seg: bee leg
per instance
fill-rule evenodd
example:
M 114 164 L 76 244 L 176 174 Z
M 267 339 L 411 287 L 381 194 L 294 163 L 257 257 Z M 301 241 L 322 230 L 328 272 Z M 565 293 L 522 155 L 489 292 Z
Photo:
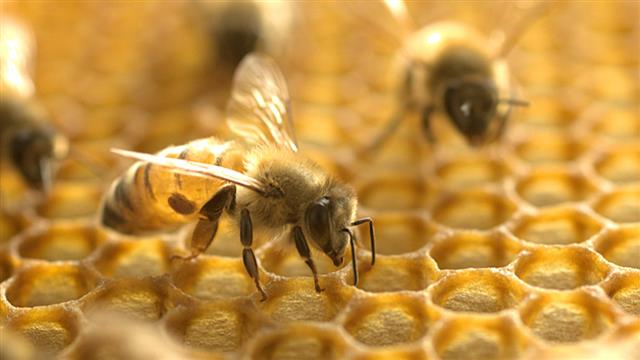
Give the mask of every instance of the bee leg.
M 353 226 L 357 226 L 362 224 L 367 223 L 369 224 L 370 246 L 372 254 L 371 265 L 372 266 L 375 264 L 376 256 L 375 237 L 373 221 L 370 217 L 366 217 L 355 221 L 350 224 Z
M 399 109 L 394 115 L 387 123 L 385 127 L 382 132 L 378 134 L 374 140 L 361 151 L 362 155 L 367 155 L 377 151 L 387 142 L 396 131 L 400 124 L 405 119 L 409 104 L 402 104 Z
M 305 237 L 300 226 L 295 226 L 293 229 L 293 235 L 296 247 L 299 254 L 303 259 L 304 257 L 305 262 L 311 270 L 313 274 L 314 279 L 314 283 L 316 292 L 320 292 L 324 291 L 319 284 L 318 275 L 316 267 L 311 257 L 311 253 L 309 248 Z
M 236 189 L 235 185 L 225 185 L 219 189 L 209 201 L 203 206 L 199 212 L 199 220 L 193 232 L 191 243 L 191 255 L 186 257 L 176 256 L 172 256 L 171 260 L 180 259 L 187 261 L 195 258 L 207 250 L 215 237 L 218 227 L 220 217 L 225 209 L 235 207 L 235 199 Z
M 248 209 L 245 208 L 241 210 L 240 227 L 240 234 L 241 242 L 244 247 L 242 254 L 244 266 L 249 274 L 254 280 L 257 289 L 262 295 L 261 301 L 265 301 L 268 297 L 260 285 L 258 264 L 252 248 L 251 248 L 253 240 L 253 231 L 251 218 Z
M 434 145 L 436 143 L 436 139 L 433 133 L 431 122 L 431 117 L 434 111 L 434 107 L 430 105 L 424 108 L 422 114 L 422 121 L 424 133 L 426 137 L 430 144 Z

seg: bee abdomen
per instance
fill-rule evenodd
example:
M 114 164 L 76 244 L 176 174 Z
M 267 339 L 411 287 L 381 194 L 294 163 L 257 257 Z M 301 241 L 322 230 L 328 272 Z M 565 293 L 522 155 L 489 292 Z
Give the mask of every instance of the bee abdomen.
M 125 234 L 135 234 L 171 230 L 195 218 L 199 210 L 217 191 L 223 182 L 217 179 L 196 177 L 176 173 L 166 168 L 146 162 L 137 162 L 124 174 L 113 183 L 104 201 L 101 220 L 104 225 Z M 213 137 L 194 141 L 181 146 L 169 147 L 158 154 L 163 156 L 218 165 L 242 171 L 242 156 L 237 146 L 232 142 L 222 143 Z

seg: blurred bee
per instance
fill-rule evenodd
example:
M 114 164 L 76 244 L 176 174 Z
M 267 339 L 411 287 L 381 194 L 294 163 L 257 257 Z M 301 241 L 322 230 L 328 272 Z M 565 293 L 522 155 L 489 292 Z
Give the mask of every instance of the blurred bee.
M 25 26 L 13 19 L 6 17 L 0 17 L 0 80 L 2 88 L 2 93 L 0 99 L 0 136 L 2 150 L 30 187 L 46 192 L 50 188 L 53 174 L 54 162 L 66 156 L 68 144 L 64 137 L 56 133 L 34 101 L 34 86 L 30 72 L 31 63 L 34 53 L 34 40 L 32 35 Z
M 357 201 L 353 189 L 330 176 L 312 161 L 299 154 L 291 117 L 289 93 L 284 78 L 276 64 L 268 58 L 253 54 L 246 57 L 239 66 L 234 77 L 231 97 L 228 104 L 228 126 L 248 144 L 249 148 L 233 141 L 225 142 L 212 138 L 196 140 L 184 145 L 167 148 L 155 155 L 119 150 L 113 150 L 118 154 L 140 160 L 112 185 L 103 203 L 101 221 L 104 225 L 123 233 L 134 234 L 172 229 L 192 220 L 198 219 L 191 239 L 191 256 L 182 259 L 192 259 L 206 250 L 215 236 L 221 215 L 226 212 L 236 221 L 240 229 L 240 239 L 244 248 L 242 255 L 246 270 L 253 279 L 264 300 L 266 296 L 260 284 L 257 263 L 252 247 L 254 229 L 272 236 L 285 233 L 292 239 L 299 253 L 313 273 L 316 292 L 321 290 L 307 239 L 311 239 L 311 245 L 329 257 L 336 266 L 342 264 L 346 246 L 350 242 L 354 279 L 357 284 L 357 269 L 355 251 L 355 239 L 350 227 L 368 223 L 370 233 L 373 265 L 375 258 L 373 224 L 371 218 L 355 219 Z
M 394 131 L 409 111 L 417 111 L 421 114 L 424 133 L 431 144 L 436 142 L 432 129 L 432 116 L 442 113 L 471 146 L 476 146 L 499 139 L 502 135 L 513 106 L 527 106 L 528 102 L 512 98 L 514 87 L 510 80 L 504 58 L 529 23 L 540 15 L 546 7 L 541 3 L 529 7 L 510 32 L 491 39 L 485 37 L 477 31 L 461 23 L 446 21 L 433 23 L 417 31 L 413 30 L 408 12 L 402 0 L 384 0 L 385 5 L 395 24 L 384 28 L 399 29 L 394 36 L 401 46 L 399 54 L 403 63 L 404 82 L 401 86 L 399 108 L 387 125 L 385 130 L 370 144 L 369 151 L 380 147 Z M 368 23 L 381 25 L 381 19 L 369 19 Z M 362 12 L 358 16 L 370 16 Z
M 272 56 L 281 52 L 285 44 L 289 25 L 291 22 L 292 4 L 284 1 L 251 1 L 202 1 L 196 2 L 199 14 L 205 17 L 204 22 L 208 38 L 211 42 L 211 49 L 212 61 L 216 70 L 223 74 L 232 74 L 242 59 L 251 52 L 258 51 L 269 54 Z

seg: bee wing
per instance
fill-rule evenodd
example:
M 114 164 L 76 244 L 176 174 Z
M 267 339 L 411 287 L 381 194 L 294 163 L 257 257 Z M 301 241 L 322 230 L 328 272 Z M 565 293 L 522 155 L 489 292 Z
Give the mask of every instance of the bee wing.
M 265 187 L 263 183 L 256 179 L 234 170 L 219 166 L 204 163 L 149 154 L 119 149 L 111 149 L 112 152 L 121 156 L 151 163 L 168 169 L 171 171 L 178 172 L 190 176 L 214 178 L 225 180 L 252 190 L 261 194 L 265 193 Z
M 494 29 L 491 39 L 492 52 L 495 58 L 499 58 L 507 56 L 510 51 L 517 42 L 532 25 L 534 22 L 542 17 L 558 4 L 550 0 L 530 0 L 528 1 L 511 2 L 505 3 L 500 2 L 500 9 L 495 9 L 502 13 L 502 20 L 497 21 L 496 24 L 501 24 L 499 29 Z
M 246 56 L 239 65 L 235 73 L 231 97 L 227 106 L 227 124 L 232 131 L 251 144 L 273 144 L 296 152 L 298 148 L 291 116 L 290 99 L 286 82 L 282 73 L 274 61 L 270 58 L 253 53 Z

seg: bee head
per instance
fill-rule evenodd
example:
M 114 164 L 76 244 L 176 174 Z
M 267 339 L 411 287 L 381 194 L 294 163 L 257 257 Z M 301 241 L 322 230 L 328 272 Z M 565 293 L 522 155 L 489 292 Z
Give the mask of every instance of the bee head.
M 349 225 L 355 209 L 355 200 L 353 196 L 325 196 L 311 203 L 306 209 L 304 219 L 304 227 L 317 247 L 321 249 L 333 262 L 335 266 L 341 265 L 344 259 L 344 255 L 345 249 L 350 239 L 348 232 L 345 231 Z
M 466 79 L 446 84 L 444 91 L 444 107 L 446 112 L 457 129 L 458 129 L 471 145 L 479 145 L 485 140 L 487 133 L 492 121 L 495 116 L 498 103 L 497 92 L 495 86 L 491 81 L 471 79 Z

